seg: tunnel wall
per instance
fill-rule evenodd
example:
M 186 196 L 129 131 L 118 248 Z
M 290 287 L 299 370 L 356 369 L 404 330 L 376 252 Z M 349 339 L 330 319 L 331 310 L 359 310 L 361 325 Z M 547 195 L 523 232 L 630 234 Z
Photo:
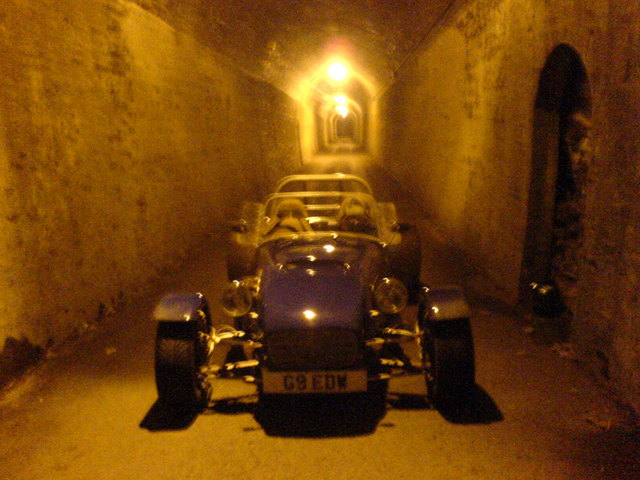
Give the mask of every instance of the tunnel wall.
M 543 64 L 556 46 L 564 44 L 576 50 L 585 66 L 590 86 L 592 110 L 591 159 L 586 186 L 583 242 L 577 256 L 578 279 L 571 297 L 574 314 L 571 341 L 575 342 L 590 365 L 640 411 L 640 310 L 638 293 L 640 284 L 640 209 L 637 197 L 640 187 L 640 3 L 634 0 L 602 1 L 473 0 L 461 2 L 429 37 L 420 50 L 403 64 L 395 83 L 381 97 L 382 145 L 387 169 L 406 185 L 422 208 L 446 231 L 450 239 L 484 275 L 478 276 L 466 287 L 499 298 L 513 304 L 517 302 L 527 222 L 528 199 L 531 174 L 534 103 Z
M 41 353 L 46 346 L 91 327 L 134 295 L 141 294 L 152 281 L 176 266 L 209 235 L 225 230 L 224 223 L 246 195 L 255 199 L 271 181 L 300 166 L 295 101 L 266 84 L 248 78 L 194 39 L 183 25 L 178 29 L 134 3 L 125 1 L 45 0 L 7 0 L 0 3 L 0 290 L 0 374 L 9 367 Z

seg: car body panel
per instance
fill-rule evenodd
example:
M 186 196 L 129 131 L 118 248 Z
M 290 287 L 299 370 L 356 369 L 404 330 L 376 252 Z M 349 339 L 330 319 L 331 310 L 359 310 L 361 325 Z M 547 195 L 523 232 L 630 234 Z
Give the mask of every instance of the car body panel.
M 471 311 L 461 288 L 456 286 L 444 286 L 436 289 L 424 288 L 421 294 L 423 297 L 423 304 L 426 309 L 426 318 L 430 321 L 438 322 L 463 318 L 469 318 L 471 315 Z
M 153 320 L 160 322 L 191 322 L 198 323 L 204 320 L 208 323 L 210 318 L 208 305 L 203 295 L 199 293 L 191 294 L 172 293 L 164 296 L 157 304 L 153 312 Z
M 359 331 L 362 327 L 362 291 L 362 287 L 358 278 L 343 263 L 314 261 L 290 264 L 264 274 L 262 278 L 262 325 L 265 332 L 286 329 L 333 328 L 345 328 Z

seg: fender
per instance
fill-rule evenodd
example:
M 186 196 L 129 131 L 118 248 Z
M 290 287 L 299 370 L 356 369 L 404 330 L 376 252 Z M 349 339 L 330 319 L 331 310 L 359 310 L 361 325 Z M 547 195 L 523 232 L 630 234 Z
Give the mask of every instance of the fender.
M 160 323 L 183 324 L 193 325 L 197 330 L 204 331 L 208 331 L 211 324 L 211 319 L 210 312 L 207 300 L 201 293 L 191 294 L 180 294 L 172 293 L 164 296 L 158 303 L 153 312 L 153 319 Z
M 445 286 L 447 287 L 433 288 L 423 287 L 419 294 L 419 321 L 438 322 L 456 320 L 471 317 L 471 311 L 462 289 L 456 286 Z

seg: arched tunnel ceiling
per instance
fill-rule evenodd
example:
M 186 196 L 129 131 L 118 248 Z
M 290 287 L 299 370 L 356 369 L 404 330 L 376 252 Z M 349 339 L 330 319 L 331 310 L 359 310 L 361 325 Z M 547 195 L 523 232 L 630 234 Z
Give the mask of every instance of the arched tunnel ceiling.
M 179 29 L 182 25 L 195 32 L 200 42 L 211 46 L 249 74 L 266 81 L 295 96 L 302 81 L 320 68 L 330 54 L 333 46 L 348 54 L 354 69 L 370 82 L 374 90 L 378 90 L 392 81 L 394 73 L 403 61 L 424 39 L 431 29 L 456 0 L 226 0 L 222 1 L 202 0 L 136 0 L 140 5 L 164 18 Z

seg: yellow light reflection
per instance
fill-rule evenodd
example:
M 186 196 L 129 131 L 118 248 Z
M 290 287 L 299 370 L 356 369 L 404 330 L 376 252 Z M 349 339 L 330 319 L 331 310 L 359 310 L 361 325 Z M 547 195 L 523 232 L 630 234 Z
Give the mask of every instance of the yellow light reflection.
M 324 250 L 328 253 L 332 253 L 335 249 L 335 246 L 328 244 L 323 246 Z
M 302 312 L 305 319 L 309 321 L 313 320 L 317 315 L 313 310 L 306 310 Z

